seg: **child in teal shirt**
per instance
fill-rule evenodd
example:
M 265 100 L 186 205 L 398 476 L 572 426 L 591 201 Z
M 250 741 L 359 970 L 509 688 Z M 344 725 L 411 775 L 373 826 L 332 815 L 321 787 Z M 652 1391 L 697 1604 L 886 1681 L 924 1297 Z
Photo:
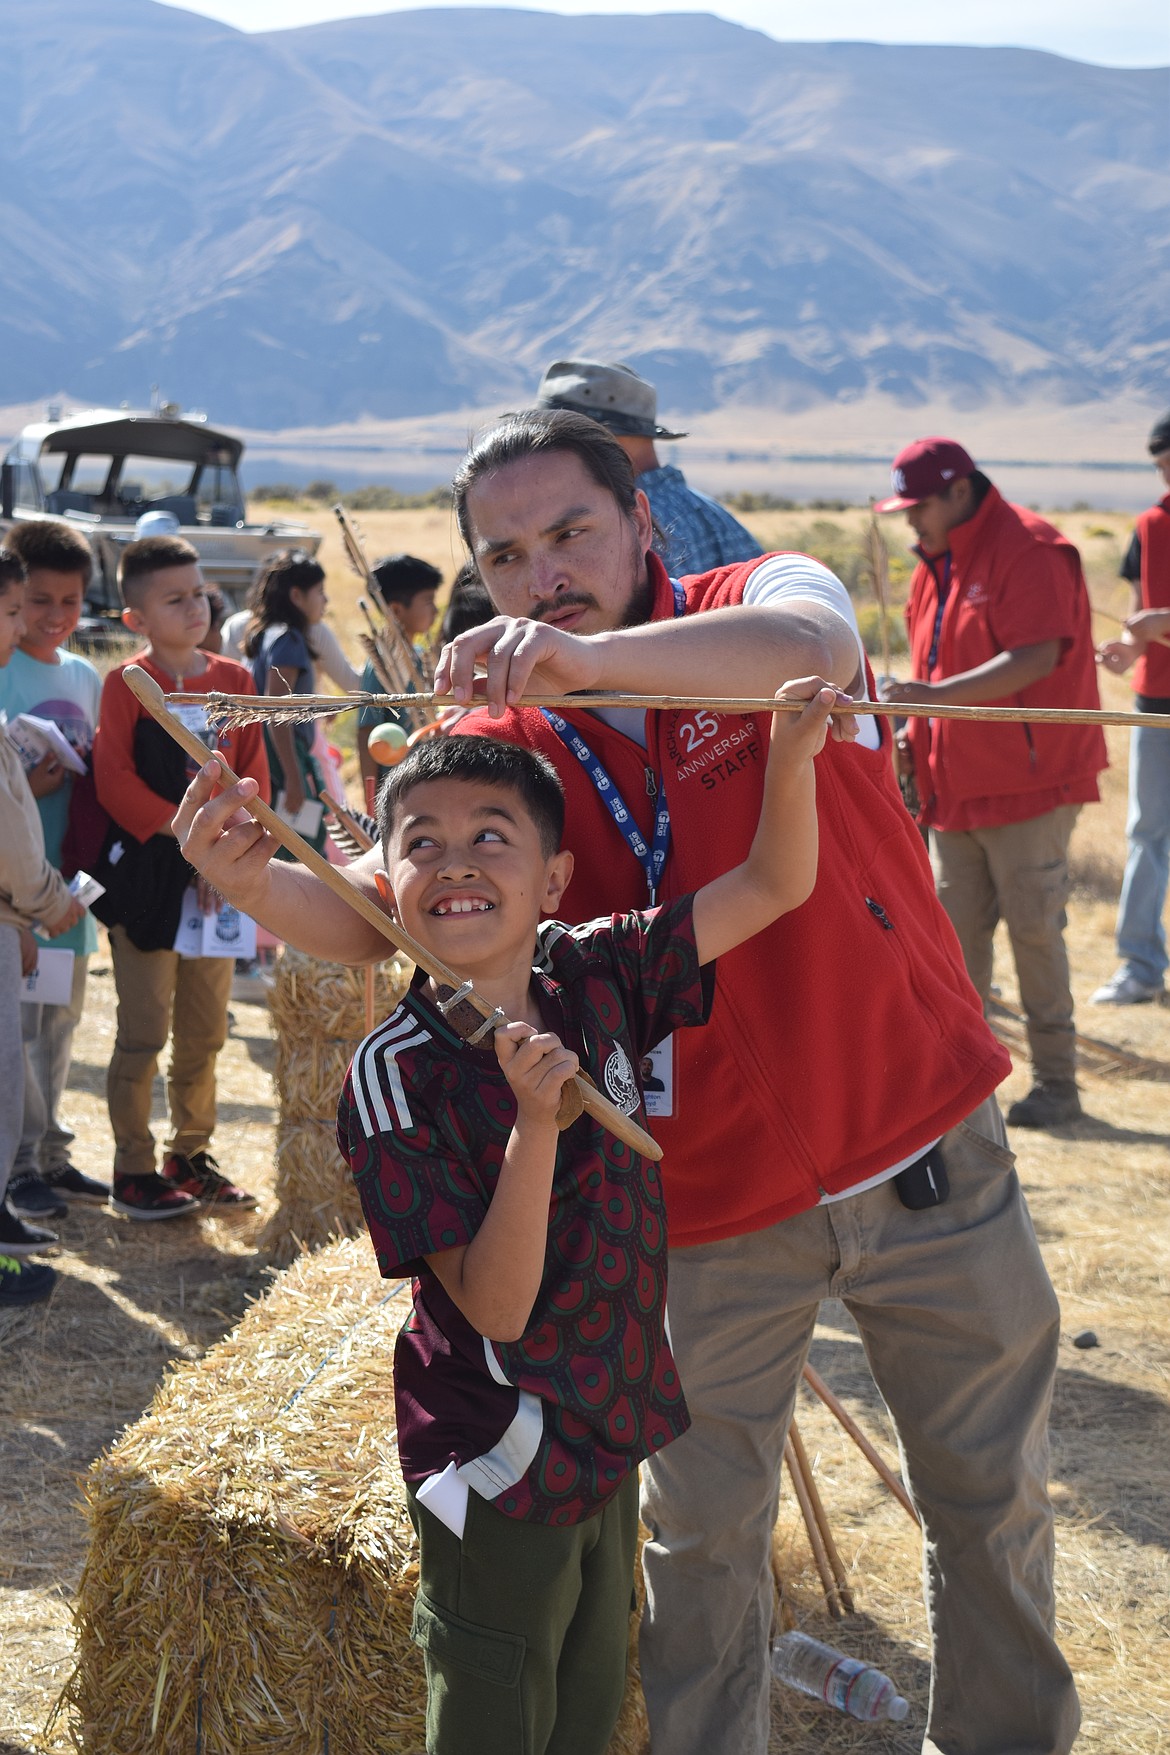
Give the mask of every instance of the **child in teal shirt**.
M 92 569 L 92 554 L 86 538 L 59 520 L 43 519 L 17 523 L 5 537 L 5 546 L 23 561 L 27 577 L 24 600 L 25 633 L 0 679 L 0 705 L 12 721 L 21 713 L 53 721 L 82 759 L 88 758 L 97 724 L 101 685 L 97 671 L 86 659 L 62 649 L 77 627 Z M 72 989 L 69 1004 L 24 1004 L 21 1028 L 25 1045 L 24 1127 L 8 1190 L 11 1207 L 22 1217 L 39 1221 L 66 1216 L 70 1199 L 105 1203 L 109 1187 L 79 1171 L 69 1160 L 73 1135 L 59 1117 L 58 1108 L 68 1077 L 74 1031 L 82 1013 L 89 956 L 97 949 L 97 927 L 88 912 L 53 945 L 74 952 Z M 48 862 L 60 870 L 74 781 L 72 775 L 50 754 L 29 773 L 29 783 L 38 804 Z

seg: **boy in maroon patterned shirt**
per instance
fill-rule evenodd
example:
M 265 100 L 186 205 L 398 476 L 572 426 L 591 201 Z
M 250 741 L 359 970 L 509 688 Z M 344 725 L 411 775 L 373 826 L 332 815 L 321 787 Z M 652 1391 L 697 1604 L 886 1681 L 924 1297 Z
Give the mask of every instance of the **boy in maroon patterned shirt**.
M 426 1657 L 429 1755 L 602 1755 L 622 1701 L 636 1531 L 638 1462 L 685 1431 L 689 1421 L 665 1333 L 666 1223 L 658 1170 L 584 1114 L 562 1133 L 555 1121 L 564 1083 L 584 1068 L 624 1112 L 642 1117 L 640 1063 L 674 1028 L 705 1022 L 713 991 L 713 960 L 807 898 L 815 881 L 817 836 L 813 764 L 837 694 L 812 679 L 781 692 L 809 703 L 801 713 L 776 713 L 760 824 L 746 862 L 686 899 L 571 930 L 550 922 L 572 873 L 572 855 L 560 849 L 564 797 L 553 767 L 533 752 L 482 738 L 425 741 L 384 782 L 379 808 L 385 869 L 378 886 L 407 930 L 467 979 L 507 1018 L 489 1047 L 469 1044 L 446 1022 L 433 981 L 420 970 L 403 1005 L 358 1048 L 339 1104 L 338 1139 L 354 1173 L 382 1274 L 412 1273 L 415 1307 L 396 1344 L 395 1379 L 401 1463 L 420 1544 L 420 1579 L 413 1632 Z

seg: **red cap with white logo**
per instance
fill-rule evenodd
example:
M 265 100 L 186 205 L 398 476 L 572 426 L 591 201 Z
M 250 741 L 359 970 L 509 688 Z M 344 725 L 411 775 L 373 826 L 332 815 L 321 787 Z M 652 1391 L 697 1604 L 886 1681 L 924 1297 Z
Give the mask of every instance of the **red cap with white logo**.
M 896 457 L 892 469 L 893 496 L 877 503 L 873 509 L 879 514 L 903 510 L 934 495 L 946 492 L 953 480 L 975 473 L 976 466 L 967 451 L 955 441 L 936 436 L 918 440 L 905 447 Z

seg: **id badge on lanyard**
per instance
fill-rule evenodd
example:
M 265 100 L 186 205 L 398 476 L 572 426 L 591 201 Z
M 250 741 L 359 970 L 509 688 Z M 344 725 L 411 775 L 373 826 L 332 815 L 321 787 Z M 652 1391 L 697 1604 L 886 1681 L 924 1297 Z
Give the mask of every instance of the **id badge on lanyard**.
M 652 842 L 648 846 L 614 781 L 576 728 L 551 709 L 541 709 L 551 728 L 586 770 L 590 780 L 645 874 L 649 907 L 655 907 L 672 835 L 664 777 L 659 775 Z M 673 1035 L 657 1045 L 643 1066 L 644 1103 L 648 1117 L 673 1114 Z M 675 618 L 685 612 L 685 597 L 680 583 L 671 579 Z
M 543 715 L 562 742 L 584 767 L 600 799 L 608 810 L 631 851 L 641 866 L 646 879 L 649 907 L 655 906 L 670 845 L 671 825 L 664 778 L 659 775 L 652 843 L 648 846 L 617 786 L 579 731 L 552 709 L 543 708 Z M 685 610 L 685 596 L 678 580 L 671 580 L 675 618 L 681 617 Z

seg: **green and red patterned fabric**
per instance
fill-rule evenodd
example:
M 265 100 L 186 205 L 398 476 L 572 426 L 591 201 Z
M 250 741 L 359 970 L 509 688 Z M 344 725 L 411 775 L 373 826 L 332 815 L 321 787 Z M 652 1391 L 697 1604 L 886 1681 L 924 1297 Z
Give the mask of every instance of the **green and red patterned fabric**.
M 689 1418 L 664 1330 L 667 1248 L 665 1212 L 659 1170 L 583 1115 L 560 1138 L 550 1206 L 544 1277 L 528 1327 L 514 1344 L 485 1340 L 462 1315 L 422 1257 L 471 1242 L 486 1214 L 516 1113 L 515 1099 L 492 1048 L 465 1044 L 426 997 L 420 975 L 402 1005 L 357 1049 L 337 1114 L 339 1144 L 351 1166 L 382 1275 L 408 1271 L 414 1278 L 414 1311 L 398 1338 L 394 1365 L 399 1447 L 404 1479 L 416 1484 L 454 1464 L 471 1487 L 509 1516 L 563 1526 L 596 1514 L 641 1460 L 685 1431 Z M 699 969 L 689 895 L 659 909 L 568 928 L 553 922 L 539 928 L 535 988 L 544 1018 L 618 1107 L 644 1121 L 641 1062 L 673 1029 L 705 1022 L 714 990 L 714 968 Z

